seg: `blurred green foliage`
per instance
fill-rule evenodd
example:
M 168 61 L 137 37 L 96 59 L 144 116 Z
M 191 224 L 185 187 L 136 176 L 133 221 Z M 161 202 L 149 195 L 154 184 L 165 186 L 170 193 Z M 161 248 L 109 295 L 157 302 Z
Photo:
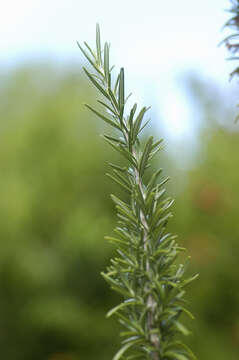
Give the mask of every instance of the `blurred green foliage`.
M 114 156 L 99 137 L 97 126 L 91 116 L 82 104 L 86 98 L 90 101 L 93 94 L 76 72 L 67 71 L 60 69 L 26 67 L 4 77 L 1 90 L 0 111 L 1 115 L 0 136 L 0 227 L 1 246 L 0 257 L 0 341 L 1 357 L 11 360 L 44 359 L 59 360 L 78 359 L 93 359 L 97 355 L 97 359 L 105 359 L 112 350 L 115 326 L 105 319 L 105 313 L 111 305 L 108 287 L 98 273 L 105 267 L 111 250 L 102 236 L 111 231 L 113 216 L 113 206 L 109 198 L 112 186 L 105 176 L 107 158 Z
M 96 120 L 83 106 L 84 101 L 90 104 L 95 102 L 95 94 L 79 75 L 79 70 L 62 68 L 54 69 L 49 66 L 28 66 L 1 75 L 0 98 L 0 233 L 1 240 L 0 263 L 0 357 L 9 360 L 105 360 L 111 358 L 119 344 L 117 323 L 113 320 L 105 318 L 105 312 L 119 301 L 99 274 L 105 267 L 112 255 L 112 249 L 102 237 L 110 233 L 115 223 L 114 209 L 108 194 L 120 192 L 104 175 L 107 170 L 107 161 L 118 161 L 117 157 L 98 135 L 102 130 L 102 123 Z M 238 133 L 227 129 L 212 119 L 220 112 L 229 122 L 228 113 L 221 101 L 212 102 L 202 85 L 195 95 L 200 100 L 195 108 L 200 112 L 203 125 L 210 121 L 211 127 L 204 126 L 201 134 L 199 151 L 192 168 L 184 173 L 181 189 L 176 195 L 175 217 L 171 223 L 171 230 L 179 234 L 181 243 L 186 245 L 192 258 L 190 272 L 200 272 L 200 277 L 189 292 L 192 312 L 196 314 L 193 333 L 189 340 L 199 359 L 235 360 L 239 358 L 239 301 L 238 278 L 239 241 L 238 208 L 239 198 Z M 178 177 L 177 169 L 170 161 L 171 187 Z M 176 161 L 183 161 L 181 156 Z
M 239 225 L 238 221 L 239 207 L 239 174 L 238 159 L 239 137 L 238 126 L 234 125 L 234 113 L 228 106 L 229 101 L 226 95 L 219 92 L 210 84 L 205 83 L 199 79 L 191 78 L 189 82 L 189 88 L 194 105 L 195 114 L 199 114 L 199 120 L 202 126 L 199 138 L 199 148 L 193 167 L 188 171 L 184 189 L 177 197 L 173 228 L 181 237 L 191 256 L 191 272 L 199 271 L 200 277 L 197 283 L 192 284 L 191 301 L 192 309 L 196 315 L 192 340 L 192 346 L 200 359 L 235 360 L 239 358 L 239 290 L 238 286 L 239 270 Z

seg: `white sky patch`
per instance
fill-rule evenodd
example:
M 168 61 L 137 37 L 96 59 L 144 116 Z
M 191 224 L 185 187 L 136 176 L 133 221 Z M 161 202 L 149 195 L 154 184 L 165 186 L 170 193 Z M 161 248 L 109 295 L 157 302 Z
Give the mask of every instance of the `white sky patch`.
M 161 116 L 168 125 L 168 130 L 172 135 L 183 136 L 188 132 L 192 131 L 192 118 L 189 122 L 190 113 L 187 102 L 181 92 L 174 75 L 194 69 L 208 77 L 222 83 L 227 82 L 230 65 L 225 60 L 228 54 L 223 47 L 218 48 L 217 44 L 226 35 L 220 31 L 229 15 L 224 10 L 230 7 L 229 0 L 201 0 L 196 2 L 191 0 L 169 1 L 150 0 L 146 2 L 135 0 L 123 0 L 116 2 L 109 0 L 94 1 L 76 0 L 9 0 L 1 2 L 0 23 L 0 66 L 7 65 L 16 66 L 22 61 L 49 59 L 54 63 L 65 61 L 76 61 L 79 65 L 79 73 L 83 57 L 76 45 L 78 39 L 81 43 L 85 40 L 94 46 L 95 32 L 95 23 L 100 22 L 103 40 L 108 40 L 112 44 L 111 57 L 112 61 L 118 67 L 125 66 L 126 82 L 139 102 L 139 106 L 155 104 Z
M 164 119 L 168 132 L 171 137 L 183 137 L 188 136 L 192 129 L 190 125 L 191 114 L 189 110 L 188 103 L 182 95 L 178 89 L 175 89 L 173 96 L 169 96 L 165 99 L 162 111 L 163 111 L 164 115 Z

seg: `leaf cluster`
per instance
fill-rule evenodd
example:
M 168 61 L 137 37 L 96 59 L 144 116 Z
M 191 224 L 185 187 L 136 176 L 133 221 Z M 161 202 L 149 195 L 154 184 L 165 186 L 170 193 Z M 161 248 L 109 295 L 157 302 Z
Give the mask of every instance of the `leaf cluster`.
M 84 68 L 85 73 L 91 82 L 100 92 L 104 101 L 97 100 L 105 111 L 100 112 L 89 105 L 85 105 L 113 129 L 113 134 L 104 134 L 105 141 L 125 158 L 127 166 L 123 167 L 110 163 L 111 172 L 107 175 L 129 194 L 127 203 L 113 194 L 111 196 L 116 208 L 118 220 L 117 226 L 114 231 L 116 236 L 106 238 L 116 246 L 117 256 L 111 260 L 110 265 L 102 275 L 110 285 L 112 289 L 122 295 L 123 301 L 118 305 L 108 312 L 107 316 L 116 315 L 125 330 L 120 334 L 123 338 L 122 346 L 115 356 L 114 360 L 124 359 L 183 360 L 196 359 L 190 349 L 180 339 L 182 334 L 188 336 L 189 332 L 181 322 L 180 317 L 183 312 L 193 319 L 192 314 L 186 309 L 184 300 L 185 288 L 196 276 L 189 278 L 185 278 L 186 263 L 181 265 L 176 262 L 179 252 L 186 250 L 177 244 L 175 235 L 167 232 L 167 223 L 172 215 L 170 210 L 174 200 L 166 195 L 165 184 L 169 178 L 162 178 L 162 169 L 157 170 L 146 182 L 145 175 L 152 159 L 162 149 L 162 140 L 156 140 L 150 135 L 143 146 L 140 137 L 141 132 L 147 123 L 144 117 L 149 108 L 143 107 L 137 111 L 137 104 L 133 105 L 127 116 L 125 112 L 125 105 L 128 99 L 125 95 L 125 88 L 124 69 L 121 68 L 115 80 L 112 71 L 114 67 L 110 66 L 109 53 L 110 46 L 106 42 L 102 50 L 99 27 L 97 24 L 96 33 L 96 52 L 86 42 L 84 48 L 78 44 L 86 58 L 93 68 L 93 74 Z

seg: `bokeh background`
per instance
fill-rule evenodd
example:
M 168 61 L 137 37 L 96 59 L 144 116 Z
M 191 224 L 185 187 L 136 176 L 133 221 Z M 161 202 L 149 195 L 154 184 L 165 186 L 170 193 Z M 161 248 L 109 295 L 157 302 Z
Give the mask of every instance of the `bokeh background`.
M 189 273 L 200 273 L 200 277 L 188 291 L 189 306 L 197 319 L 189 324 L 194 333 L 187 340 L 200 360 L 237 360 L 239 356 L 239 222 L 239 168 L 238 164 L 239 128 L 233 122 L 236 112 L 235 104 L 238 99 L 238 84 L 227 82 L 232 65 L 225 61 L 226 50 L 216 45 L 228 34 L 220 31 L 228 16 L 224 10 L 231 5 L 228 0 L 212 0 L 169 2 L 148 0 L 146 4 L 133 0 L 129 2 L 55 0 L 49 1 L 9 1 L 1 5 L 0 22 L 1 37 L 0 42 L 0 312 L 0 358 L 10 360 L 110 360 L 119 345 L 119 328 L 115 320 L 105 318 L 106 311 L 119 301 L 99 274 L 107 265 L 114 249 L 102 238 L 111 233 L 116 221 L 109 193 L 119 193 L 119 189 L 104 175 L 108 169 L 107 162 L 122 162 L 98 136 L 105 130 L 104 125 L 84 108 L 83 103 L 94 104 L 97 95 L 82 73 L 83 58 L 76 45 L 76 40 L 94 42 L 95 22 L 100 21 L 103 38 L 112 42 L 112 61 L 118 66 L 125 65 L 127 88 L 133 91 L 133 99 L 142 104 L 152 105 L 150 132 L 165 139 L 165 147 L 154 166 L 164 167 L 164 173 L 172 178 L 168 190 L 176 199 L 170 230 L 178 234 L 180 243 L 186 246 L 191 257 Z

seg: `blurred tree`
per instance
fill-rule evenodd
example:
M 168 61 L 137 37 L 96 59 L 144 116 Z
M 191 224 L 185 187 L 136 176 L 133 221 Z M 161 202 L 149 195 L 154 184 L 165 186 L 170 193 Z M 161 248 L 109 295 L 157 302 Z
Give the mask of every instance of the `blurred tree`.
M 192 299 L 193 311 L 198 319 L 194 322 L 195 329 L 195 335 L 192 339 L 192 346 L 200 359 L 235 360 L 239 358 L 239 294 L 238 285 L 239 270 L 238 266 L 239 252 L 239 242 L 238 209 L 239 191 L 238 186 L 239 180 L 238 153 L 239 134 L 234 124 L 232 131 L 234 113 L 225 107 L 226 97 L 216 91 L 211 92 L 212 87 L 200 80 L 190 78 L 188 83 L 190 86 L 189 91 L 194 102 L 195 113 L 201 115 L 199 120 L 203 125 L 199 141 L 199 151 L 197 155 L 198 160 L 188 174 L 187 184 L 177 198 L 174 224 L 174 228 L 184 239 L 186 245 L 192 257 L 192 271 L 198 270 L 200 274 L 200 284 L 193 284 Z M 231 118 L 231 124 L 226 125 Z
M 0 75 L 0 232 L 1 240 L 0 263 L 0 346 L 1 358 L 9 360 L 109 360 L 118 347 L 118 330 L 114 321 L 104 319 L 106 311 L 119 302 L 99 274 L 109 261 L 113 251 L 103 236 L 110 233 L 114 222 L 113 207 L 108 194 L 120 191 L 105 176 L 108 160 L 118 156 L 98 137 L 96 127 L 103 127 L 102 123 L 97 121 L 80 105 L 85 102 L 94 103 L 95 95 L 79 76 L 79 71 L 62 68 L 54 69 L 48 66 L 28 66 Z M 200 280 L 195 283 L 191 292 L 191 309 L 196 315 L 194 335 L 191 339 L 192 347 L 200 359 L 237 360 L 239 356 L 238 271 L 239 246 L 238 207 L 239 192 L 238 188 L 239 172 L 237 165 L 239 134 L 223 124 L 223 119 L 233 119 L 234 115 L 225 106 L 225 96 L 218 96 L 215 88 L 191 78 L 188 92 L 195 101 L 194 112 L 200 115 L 198 121 L 203 125 L 194 168 L 180 176 L 175 164 L 171 160 L 169 172 L 161 154 L 160 165 L 183 185 L 176 196 L 175 215 L 170 226 L 172 231 L 178 233 L 192 256 L 192 273 L 200 272 Z M 181 152 L 175 163 L 183 162 Z
M 111 229 L 112 215 L 112 206 L 108 194 L 113 186 L 104 175 L 107 168 L 103 166 L 110 151 L 96 135 L 94 119 L 83 108 L 82 103 L 93 95 L 76 72 L 63 69 L 54 70 L 49 67 L 24 67 L 16 71 L 2 76 L 0 107 L 1 122 L 0 129 L 0 229 L 1 244 L 0 259 L 0 339 L 1 357 L 9 360 L 46 359 L 57 360 L 90 359 L 105 359 L 113 352 L 115 328 L 111 322 L 105 320 L 105 314 L 112 301 L 107 287 L 99 274 L 105 266 L 111 250 L 102 236 Z

